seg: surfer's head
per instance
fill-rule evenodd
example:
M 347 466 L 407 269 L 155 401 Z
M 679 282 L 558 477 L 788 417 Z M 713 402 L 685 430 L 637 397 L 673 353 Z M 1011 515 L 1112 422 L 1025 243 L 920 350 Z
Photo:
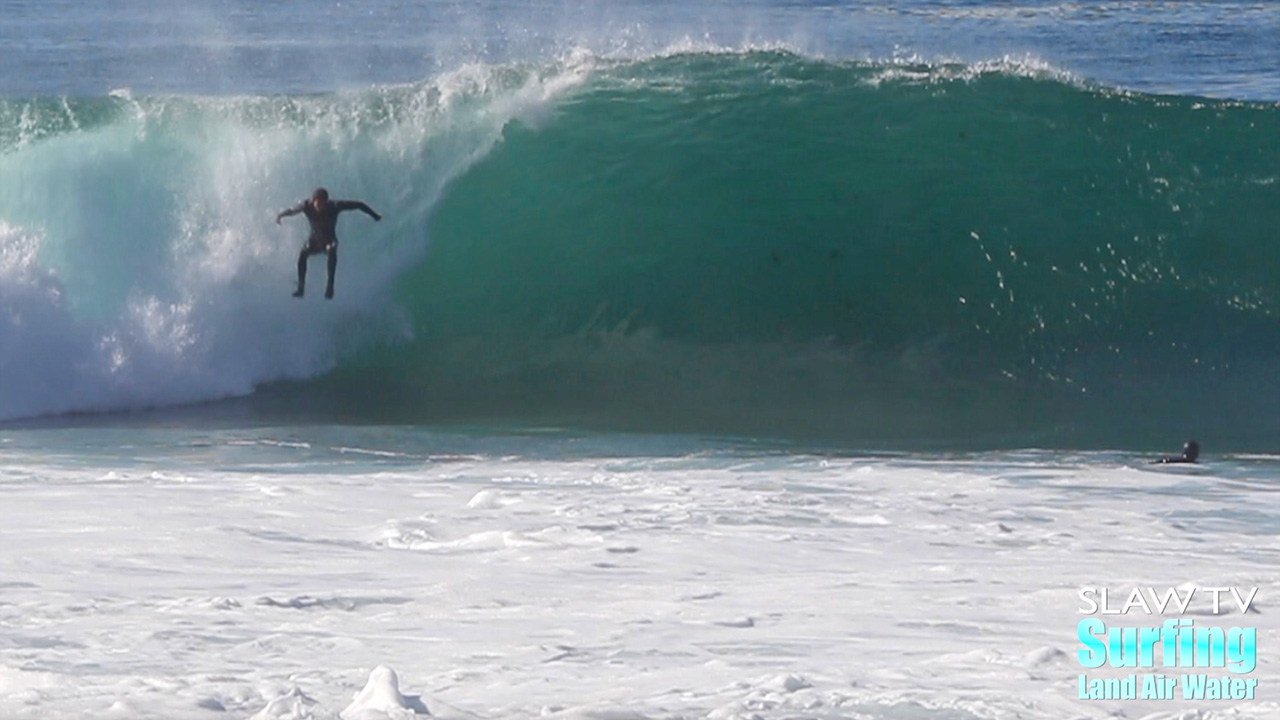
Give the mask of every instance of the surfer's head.
M 1182 454 L 1183 459 L 1188 462 L 1196 462 L 1199 454 L 1199 448 L 1198 443 L 1194 440 L 1189 440 L 1184 446 Z
M 329 196 L 328 192 L 325 188 L 321 187 L 314 190 L 312 197 L 313 204 L 318 205 L 323 205 L 327 203 Z

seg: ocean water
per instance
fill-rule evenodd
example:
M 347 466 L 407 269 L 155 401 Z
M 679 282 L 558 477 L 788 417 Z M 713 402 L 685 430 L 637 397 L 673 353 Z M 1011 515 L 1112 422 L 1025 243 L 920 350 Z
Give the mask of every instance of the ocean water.
M 829 719 L 1274 718 L 1277 480 L 1280 224 L 1280 5 L 1263 2 L 497 2 L 91 2 L 5 2 L 0 23 L 0 718 L 204 718 L 402 720 L 407 717 Z M 1078 628 L 1089 587 L 1123 607 L 1135 588 L 1196 594 L 1185 610 L 1091 616 L 1130 628 L 1170 620 L 1257 632 L 1256 666 L 1244 672 L 1211 661 L 1088 669 Z M 336 299 L 290 299 L 302 220 L 271 221 L 317 186 L 371 204 L 385 219 L 343 215 Z M 1172 696 L 1089 698 L 1088 680 L 1131 675 L 1180 677 Z M 1250 697 L 1185 697 L 1185 673 L 1257 680 Z M 1194 436 L 1205 450 L 1198 466 L 1149 465 Z

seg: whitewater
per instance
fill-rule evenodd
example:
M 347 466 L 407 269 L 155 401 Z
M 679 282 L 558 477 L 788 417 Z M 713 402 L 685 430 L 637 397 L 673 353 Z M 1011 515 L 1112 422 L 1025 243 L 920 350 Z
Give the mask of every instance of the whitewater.
M 995 452 L 972 454 L 815 454 L 802 448 L 690 438 L 434 432 L 420 429 L 327 426 L 193 431 L 141 427 L 3 433 L 0 715 L 16 718 L 406 718 L 418 715 L 453 718 L 868 718 L 962 720 L 977 718 L 1266 718 L 1275 714 L 1276 553 L 1275 456 L 1218 457 L 1194 473 L 1155 471 L 1132 453 Z M 1258 587 L 1252 614 L 1215 617 L 1199 599 L 1188 616 L 1200 625 L 1258 627 L 1258 698 L 1250 701 L 1084 701 L 1077 693 L 1079 587 L 1111 587 L 1114 607 L 1135 587 Z M 52 457 L 49 446 L 75 441 L 75 453 Z M 1104 668 L 1099 674 L 1123 678 L 1129 671 Z
M 274 3 L 54 2 L 10 2 L 0 22 L 0 718 L 367 720 L 446 718 L 973 720 L 1092 718 L 1235 720 L 1276 716 L 1276 402 L 1280 124 L 1276 38 L 1280 7 L 1246 2 L 693 2 Z M 1088 666 L 1082 619 L 1130 629 L 1172 622 L 1257 632 L 1256 668 L 1240 673 L 1187 652 L 1191 667 Z M 343 216 L 335 299 L 290 298 L 303 226 L 271 220 L 319 187 L 373 205 L 385 219 Z M 1088 612 L 1086 597 L 1105 589 L 1111 610 L 1164 591 L 1196 596 L 1185 610 Z M 1256 684 L 1252 698 L 1190 698 L 1182 690 L 1227 676 Z M 1131 678 L 1177 688 L 1168 697 L 1102 697 Z M 1204 449 L 1198 464 L 1151 464 L 1194 437 Z

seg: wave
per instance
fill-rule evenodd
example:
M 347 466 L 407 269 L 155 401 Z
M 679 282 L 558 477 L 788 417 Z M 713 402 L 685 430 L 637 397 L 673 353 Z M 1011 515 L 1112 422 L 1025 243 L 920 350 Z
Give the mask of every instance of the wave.
M 1275 105 L 1132 93 L 1091 86 L 1049 68 L 1009 61 L 977 65 L 832 61 L 775 51 L 674 53 L 636 61 L 579 57 L 546 66 L 474 66 L 419 85 L 322 96 L 4 101 L 0 116 L 0 355 L 3 416 L 147 407 L 249 394 L 262 412 L 342 413 L 377 421 L 513 421 L 625 428 L 853 437 L 1056 433 L 1100 425 L 1109 433 L 1274 426 L 1267 408 L 1280 394 L 1269 370 L 1277 345 L 1276 177 L 1280 167 L 1280 115 Z M 268 219 L 318 184 L 367 201 L 388 217 L 379 225 L 345 218 L 336 302 L 287 298 L 301 228 L 279 231 Z
M 330 369 L 344 353 L 374 337 L 403 338 L 408 328 L 403 313 L 387 306 L 392 280 L 424 257 L 429 213 L 445 184 L 486 153 L 514 117 L 532 122 L 540 107 L 577 80 L 581 69 L 561 64 L 543 68 L 469 66 L 428 83 L 336 95 L 260 97 L 135 97 L 123 90 L 104 98 L 0 100 L 0 418 L 166 406 L 247 394 L 266 381 L 313 377 Z M 340 301 L 321 307 L 289 300 L 293 262 L 306 231 L 270 223 L 277 210 L 294 204 L 318 185 L 328 185 L 336 195 L 366 198 L 390 216 L 374 228 L 345 219 Z

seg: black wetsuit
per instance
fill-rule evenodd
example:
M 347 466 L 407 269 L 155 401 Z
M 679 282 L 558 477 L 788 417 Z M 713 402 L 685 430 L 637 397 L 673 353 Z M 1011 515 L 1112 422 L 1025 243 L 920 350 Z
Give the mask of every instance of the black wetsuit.
M 342 200 L 326 202 L 323 210 L 317 210 L 312 200 L 305 200 L 298 205 L 286 212 L 290 215 L 300 213 L 305 214 L 310 224 L 310 234 L 299 255 L 298 262 L 298 281 L 295 296 L 301 297 L 304 292 L 308 258 L 313 254 L 328 253 L 328 281 L 325 298 L 333 298 L 337 258 L 338 239 L 336 235 L 336 227 L 339 214 L 346 210 L 358 209 L 377 220 L 381 217 L 363 202 Z
M 1186 463 L 1196 463 L 1200 451 L 1198 443 L 1192 439 L 1185 444 L 1181 456 L 1175 457 L 1165 457 L 1153 462 L 1157 464 Z

